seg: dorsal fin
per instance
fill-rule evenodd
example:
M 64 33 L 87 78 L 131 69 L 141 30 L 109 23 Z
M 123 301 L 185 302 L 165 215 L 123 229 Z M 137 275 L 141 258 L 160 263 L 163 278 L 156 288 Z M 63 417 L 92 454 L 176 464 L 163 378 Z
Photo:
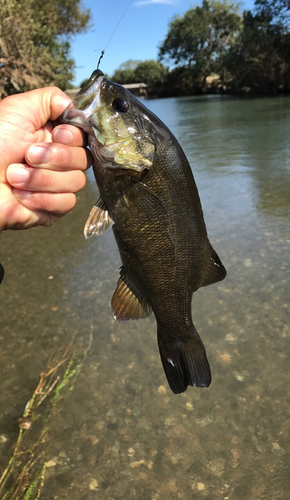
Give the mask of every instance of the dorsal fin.
M 206 286 L 223 280 L 226 276 L 226 270 L 223 265 L 217 254 L 210 244 L 210 246 L 211 254 L 206 276 L 201 286 Z
M 86 239 L 94 235 L 99 235 L 109 230 L 114 223 L 110 217 L 106 206 L 101 196 L 92 209 L 85 225 L 84 234 Z
M 112 298 L 111 304 L 113 311 L 115 319 L 119 320 L 142 319 L 150 315 L 151 311 L 151 307 L 146 300 L 140 293 L 131 281 L 126 275 L 126 274 L 121 266 L 120 273 L 120 277 L 118 281 L 117 287 Z

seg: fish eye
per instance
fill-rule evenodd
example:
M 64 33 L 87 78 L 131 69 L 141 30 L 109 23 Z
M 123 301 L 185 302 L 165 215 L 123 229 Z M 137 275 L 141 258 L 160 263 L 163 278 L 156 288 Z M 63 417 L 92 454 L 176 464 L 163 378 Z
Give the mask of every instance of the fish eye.
M 129 103 L 121 98 L 115 98 L 112 103 L 113 108 L 117 111 L 120 112 L 124 113 L 128 111 L 129 107 Z

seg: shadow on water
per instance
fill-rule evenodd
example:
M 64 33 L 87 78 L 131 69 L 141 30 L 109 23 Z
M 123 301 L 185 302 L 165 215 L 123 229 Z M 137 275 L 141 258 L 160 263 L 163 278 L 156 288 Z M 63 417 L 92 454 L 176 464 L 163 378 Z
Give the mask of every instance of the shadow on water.
M 0 475 L 6 466 L 16 441 L 18 430 L 17 420 L 36 387 L 40 373 L 66 352 L 81 360 L 93 333 L 92 345 L 77 376 L 54 405 L 49 395 L 36 412 L 32 427 L 26 434 L 24 450 L 32 448 L 45 428 L 40 447 L 34 450 L 34 456 L 41 452 L 46 468 L 41 496 L 46 499 L 157 500 L 169 499 L 288 500 L 290 486 L 289 461 L 290 454 L 289 431 L 290 392 L 289 385 L 289 308 L 290 286 L 288 260 L 290 247 L 289 194 L 289 147 L 286 134 L 290 126 L 290 99 L 239 100 L 184 98 L 147 101 L 147 106 L 164 120 L 180 141 L 191 163 L 199 189 L 211 242 L 228 270 L 227 280 L 199 291 L 193 297 L 193 320 L 205 343 L 213 374 L 213 382 L 208 390 L 191 389 L 179 396 L 173 395 L 168 388 L 160 361 L 156 340 L 156 325 L 153 317 L 137 322 L 116 323 L 112 317 L 110 301 L 116 285 L 120 261 L 112 233 L 85 241 L 82 228 L 97 195 L 91 172 L 85 190 L 79 194 L 77 208 L 50 229 L 39 228 L 25 232 L 1 233 L 0 259 L 7 272 L 0 290 L 1 312 L 0 325 L 1 352 L 0 357 Z
M 178 106 L 202 104 L 206 103 L 223 102 L 236 100 L 239 99 L 235 96 L 227 95 L 217 95 L 207 94 L 209 95 L 182 97 L 176 99 L 177 103 Z

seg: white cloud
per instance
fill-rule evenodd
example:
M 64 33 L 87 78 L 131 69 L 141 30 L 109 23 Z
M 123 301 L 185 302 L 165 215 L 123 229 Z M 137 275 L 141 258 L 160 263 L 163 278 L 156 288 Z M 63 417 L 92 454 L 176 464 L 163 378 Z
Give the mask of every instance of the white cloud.
M 153 4 L 158 4 L 173 5 L 177 3 L 176 1 L 172 0 L 140 0 L 136 2 L 132 5 L 139 6 L 137 7 L 141 6 Z

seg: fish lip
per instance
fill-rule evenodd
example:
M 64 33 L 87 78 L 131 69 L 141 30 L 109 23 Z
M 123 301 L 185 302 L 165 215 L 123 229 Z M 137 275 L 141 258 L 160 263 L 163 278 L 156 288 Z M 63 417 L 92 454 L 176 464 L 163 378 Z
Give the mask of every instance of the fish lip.
M 76 112 L 80 112 L 87 120 L 89 119 L 93 109 L 96 107 L 96 102 L 98 103 L 100 99 L 100 90 L 104 77 L 103 73 L 99 70 L 96 70 L 91 76 L 87 83 L 87 86 L 91 79 L 92 83 L 87 87 L 85 84 L 85 88 L 80 90 L 73 98 L 71 102 L 62 114 L 60 118 L 65 119 L 67 114 L 75 108 Z M 92 99 L 89 105 L 83 108 L 83 101 L 88 96 L 92 95 Z M 94 78 L 94 73 L 98 73 L 96 74 Z
M 74 108 L 73 102 L 71 101 L 58 118 L 58 122 L 63 123 L 67 123 L 67 116 L 69 112 L 70 112 L 72 108 Z

